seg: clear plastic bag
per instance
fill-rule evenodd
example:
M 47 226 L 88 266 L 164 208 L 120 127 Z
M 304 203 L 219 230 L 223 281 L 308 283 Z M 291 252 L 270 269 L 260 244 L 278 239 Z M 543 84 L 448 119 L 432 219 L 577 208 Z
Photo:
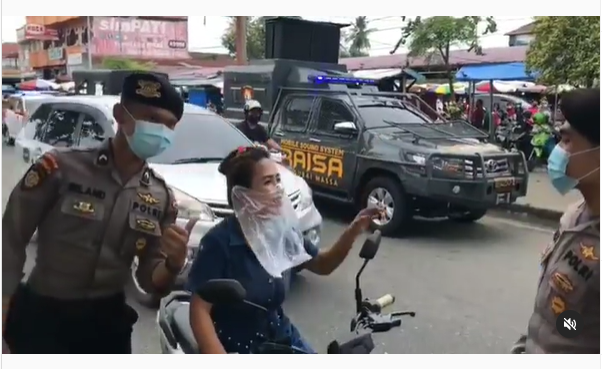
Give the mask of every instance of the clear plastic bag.
M 248 244 L 265 270 L 274 277 L 281 278 L 283 272 L 309 261 L 312 257 L 305 251 L 303 236 L 299 228 L 299 221 L 291 202 L 282 189 L 267 193 L 251 190 L 236 185 L 232 191 L 232 203 L 234 212 L 241 226 L 242 231 Z

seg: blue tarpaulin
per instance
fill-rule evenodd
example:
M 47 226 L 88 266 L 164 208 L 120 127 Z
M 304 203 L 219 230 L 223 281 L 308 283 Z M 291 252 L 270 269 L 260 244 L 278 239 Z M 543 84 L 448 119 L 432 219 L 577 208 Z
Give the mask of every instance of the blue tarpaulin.
M 457 81 L 477 81 L 490 80 L 523 81 L 535 80 L 536 75 L 527 73 L 525 63 L 517 62 L 512 63 L 494 64 L 469 66 L 462 67 L 455 75 Z

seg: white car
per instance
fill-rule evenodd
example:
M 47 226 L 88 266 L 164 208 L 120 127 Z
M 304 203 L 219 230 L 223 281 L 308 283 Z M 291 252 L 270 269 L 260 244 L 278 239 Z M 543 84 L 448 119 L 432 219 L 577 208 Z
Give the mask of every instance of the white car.
M 13 108 L 7 110 L 3 119 L 3 136 L 8 145 L 13 145 L 16 138 L 26 122 L 29 114 L 35 111 L 42 102 L 52 98 L 52 96 L 41 94 L 29 94 L 25 95 L 13 95 L 8 98 L 10 104 Z
M 224 217 L 232 213 L 227 202 L 225 177 L 217 171 L 220 161 L 232 150 L 240 146 L 247 146 L 252 144 L 244 135 L 225 119 L 203 108 L 186 103 L 183 117 L 176 127 L 174 140 L 171 147 L 160 155 L 149 160 L 152 168 L 165 179 L 176 195 L 179 208 L 177 223 L 183 226 L 191 216 L 200 216 L 191 236 L 189 246 L 189 265 L 198 248 L 201 237 Z M 113 106 L 120 100 L 117 96 L 81 96 L 54 97 L 40 105 L 17 138 L 16 145 L 26 163 L 34 162 L 39 156 L 55 147 L 89 147 L 98 145 L 105 139 L 114 135 L 117 127 L 112 115 Z M 306 237 L 315 244 L 319 244 L 322 217 L 314 205 L 311 191 L 304 179 L 296 175 L 287 167 L 281 166 L 281 176 L 285 190 L 292 201 Z M 138 285 L 136 279 L 132 278 L 133 292 L 138 301 L 148 306 L 154 306 L 158 301 L 154 296 L 147 295 Z M 188 271 L 187 267 L 178 282 L 180 286 L 185 281 Z M 136 259 L 132 268 L 133 277 L 137 263 Z

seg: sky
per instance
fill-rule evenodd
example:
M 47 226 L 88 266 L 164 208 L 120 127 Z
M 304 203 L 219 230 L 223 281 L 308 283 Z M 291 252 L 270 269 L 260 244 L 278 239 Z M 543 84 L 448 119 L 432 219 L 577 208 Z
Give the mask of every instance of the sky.
M 230 20 L 225 16 L 190 16 L 188 21 L 189 35 L 189 50 L 193 51 L 213 53 L 224 53 L 228 52 L 221 46 L 220 39 Z M 394 46 L 400 35 L 400 29 L 404 23 L 400 16 L 368 17 L 370 27 L 375 29 L 370 38 L 372 48 L 369 55 L 386 55 Z M 498 32 L 481 37 L 481 43 L 484 48 L 493 47 L 503 47 L 508 45 L 508 37 L 504 34 L 532 21 L 532 16 L 503 16 L 495 17 L 498 27 Z M 2 42 L 16 42 L 16 29 L 24 25 L 26 17 L 14 16 L 2 16 Z M 310 20 L 335 22 L 340 23 L 353 23 L 354 16 L 309 16 L 304 18 Z M 398 52 L 405 52 L 402 47 Z

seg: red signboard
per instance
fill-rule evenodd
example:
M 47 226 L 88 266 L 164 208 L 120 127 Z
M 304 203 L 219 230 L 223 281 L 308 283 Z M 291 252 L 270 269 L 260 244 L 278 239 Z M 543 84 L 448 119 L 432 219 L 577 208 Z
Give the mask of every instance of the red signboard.
M 26 40 L 33 40 L 54 41 L 58 40 L 58 34 L 56 30 L 47 27 L 43 25 L 32 24 L 28 24 L 17 30 L 17 41 L 20 42 Z
M 121 56 L 145 58 L 181 59 L 189 57 L 188 50 L 188 29 L 186 20 L 151 20 L 122 17 L 94 17 L 93 21 L 92 54 L 102 56 Z

